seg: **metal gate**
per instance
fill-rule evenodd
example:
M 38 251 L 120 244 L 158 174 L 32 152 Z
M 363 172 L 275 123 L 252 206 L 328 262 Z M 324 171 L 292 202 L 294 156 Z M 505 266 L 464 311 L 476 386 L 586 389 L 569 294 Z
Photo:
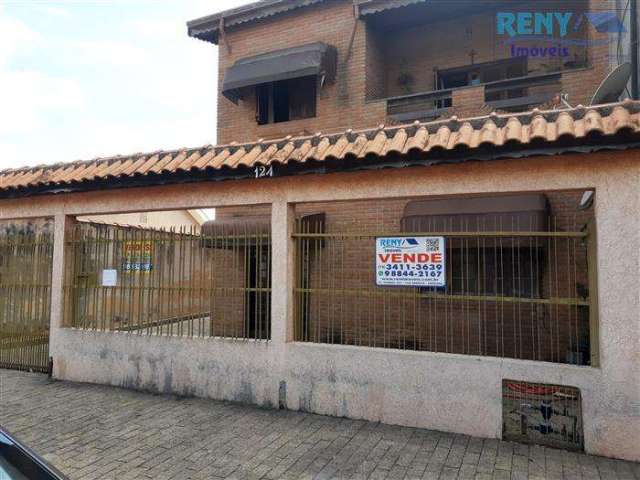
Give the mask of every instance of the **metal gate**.
M 0 226 L 0 368 L 47 372 L 49 361 L 49 329 L 53 236 L 47 224 L 41 225 L 12 223 Z
M 218 337 L 259 340 L 270 340 L 271 268 L 270 223 L 233 222 L 220 220 L 202 227 L 165 230 L 140 227 L 81 222 L 75 226 L 71 240 L 67 244 L 67 258 L 65 284 L 65 325 L 80 329 L 130 332 L 135 334 L 189 337 Z

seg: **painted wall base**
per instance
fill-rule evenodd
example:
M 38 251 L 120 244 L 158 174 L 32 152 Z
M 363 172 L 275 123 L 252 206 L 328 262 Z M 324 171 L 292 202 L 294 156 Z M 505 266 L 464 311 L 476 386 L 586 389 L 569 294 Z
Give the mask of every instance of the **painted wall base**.
M 410 352 L 360 347 L 305 344 L 146 336 L 124 333 L 57 329 L 52 340 L 54 347 L 54 376 L 59 379 L 112 385 L 146 391 L 194 396 L 252 404 L 270 408 L 285 407 L 289 409 L 500 439 L 502 429 L 501 384 L 503 378 L 575 386 L 582 390 L 585 449 L 588 453 L 640 462 L 640 418 L 637 405 L 607 389 L 600 369 L 527 361 L 422 352 Z

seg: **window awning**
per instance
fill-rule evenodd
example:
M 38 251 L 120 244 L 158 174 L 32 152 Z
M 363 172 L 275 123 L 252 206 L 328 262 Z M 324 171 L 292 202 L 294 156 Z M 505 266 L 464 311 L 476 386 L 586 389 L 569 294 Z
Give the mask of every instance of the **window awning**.
M 389 2 L 385 0 L 358 0 L 357 3 L 359 7 L 359 12 L 361 16 L 371 15 L 397 8 L 426 2 L 426 0 L 396 0 L 393 2 Z
M 269 217 L 249 217 L 235 217 L 223 219 L 219 219 L 205 222 L 201 227 L 201 234 L 203 246 L 209 248 L 232 249 L 259 245 L 270 242 L 271 222 Z
M 461 232 L 466 231 L 489 232 L 547 232 L 548 224 L 549 208 L 546 196 L 542 194 L 524 194 L 518 195 L 488 196 L 411 201 L 406 205 L 402 220 L 402 230 L 408 232 Z
M 326 82 L 333 82 L 335 75 L 337 54 L 336 48 L 321 42 L 318 42 L 275 51 L 238 60 L 226 71 L 222 88 L 222 94 L 235 103 L 242 96 L 246 88 L 266 83 L 308 76 L 325 76 Z

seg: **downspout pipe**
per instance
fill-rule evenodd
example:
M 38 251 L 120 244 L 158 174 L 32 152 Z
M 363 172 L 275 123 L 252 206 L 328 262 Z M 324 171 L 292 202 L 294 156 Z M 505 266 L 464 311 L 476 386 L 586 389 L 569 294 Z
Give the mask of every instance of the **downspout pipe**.
M 638 52 L 639 48 L 638 37 L 638 7 L 637 0 L 630 0 L 630 54 L 632 67 L 631 90 L 632 98 L 636 100 L 640 99 L 639 70 L 640 65 L 639 64 Z

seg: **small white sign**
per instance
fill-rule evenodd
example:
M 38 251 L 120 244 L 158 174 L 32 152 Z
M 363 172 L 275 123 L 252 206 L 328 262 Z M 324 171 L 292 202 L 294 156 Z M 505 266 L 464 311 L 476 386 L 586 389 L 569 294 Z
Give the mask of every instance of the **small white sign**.
M 104 269 L 102 272 L 102 287 L 113 287 L 117 286 L 117 270 L 113 269 Z
M 442 287 L 446 285 L 445 258 L 445 237 L 378 237 L 376 241 L 376 285 L 383 286 Z

